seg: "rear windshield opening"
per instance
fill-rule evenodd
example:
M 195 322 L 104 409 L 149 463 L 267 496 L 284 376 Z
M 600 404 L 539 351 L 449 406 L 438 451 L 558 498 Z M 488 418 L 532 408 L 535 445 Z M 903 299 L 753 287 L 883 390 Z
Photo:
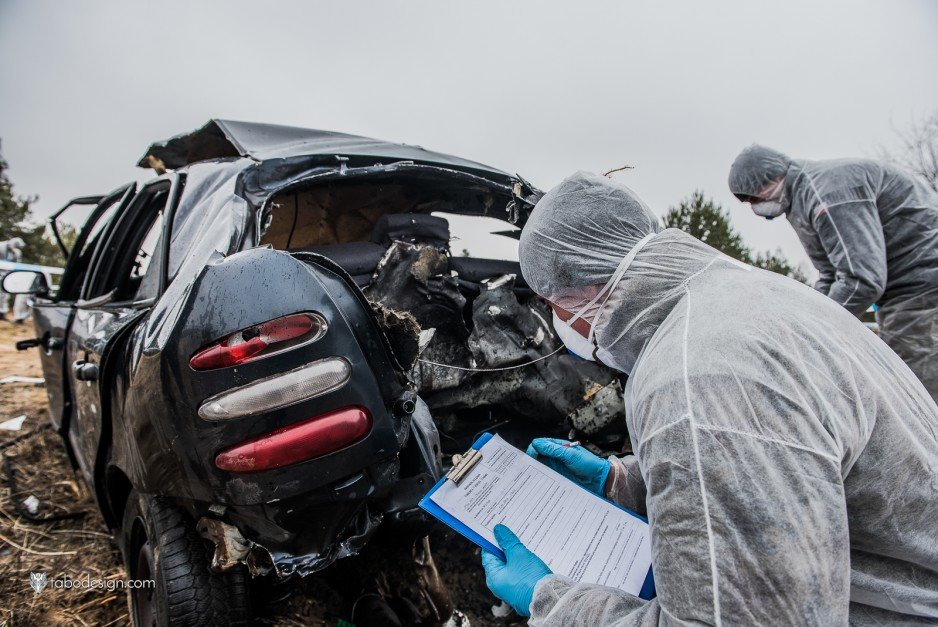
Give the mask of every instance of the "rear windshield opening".
M 316 247 L 354 242 L 379 242 L 383 233 L 376 233 L 380 218 L 385 215 L 416 213 L 426 215 L 436 212 L 497 216 L 503 216 L 506 199 L 497 199 L 492 190 L 458 181 L 397 175 L 390 177 L 335 181 L 304 188 L 295 188 L 277 195 L 268 204 L 263 223 L 265 227 L 260 242 L 281 250 L 304 251 Z M 507 223 L 503 223 L 505 231 L 513 228 Z
M 508 199 L 495 189 L 484 187 L 476 182 L 437 174 L 398 174 L 332 181 L 308 187 L 298 187 L 274 196 L 267 205 L 260 244 L 287 251 L 314 253 L 329 258 L 350 274 L 360 287 L 371 284 L 375 270 L 395 242 L 436 248 L 451 260 L 450 270 L 459 272 L 463 280 L 475 283 L 505 274 L 518 274 L 516 226 L 489 216 L 504 216 Z
M 433 215 L 446 219 L 449 223 L 451 255 L 456 256 L 517 261 L 520 229 L 504 221 L 493 218 L 461 215 L 434 211 Z

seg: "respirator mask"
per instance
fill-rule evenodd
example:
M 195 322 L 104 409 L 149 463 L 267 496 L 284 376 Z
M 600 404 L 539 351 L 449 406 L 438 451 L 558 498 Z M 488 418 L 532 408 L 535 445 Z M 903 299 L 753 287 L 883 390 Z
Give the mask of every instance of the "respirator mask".
M 780 200 L 769 200 L 767 201 L 755 202 L 751 203 L 751 208 L 755 214 L 770 220 L 780 215 L 785 212 Z
M 578 357 L 590 361 L 595 361 L 594 353 L 595 347 L 592 342 L 582 335 L 566 322 L 562 321 L 554 311 L 553 316 L 553 326 L 559 338 L 569 351 Z
M 603 308 L 614 290 L 622 280 L 624 274 L 638 253 L 656 234 L 650 233 L 637 242 L 622 260 L 613 275 L 592 299 L 583 306 L 566 322 L 562 321 L 555 312 L 553 316 L 554 326 L 558 336 L 567 348 L 576 355 L 586 360 L 595 361 L 597 354 L 602 363 L 614 367 L 615 361 L 614 357 L 596 344 L 595 335 L 595 328 Z M 577 331 L 572 326 L 575 321 L 588 312 L 595 312 L 591 321 L 589 335 L 585 338 Z
M 785 212 L 786 198 L 785 200 L 784 178 L 781 178 L 776 181 L 768 185 L 759 192 L 758 198 L 762 200 L 754 200 L 750 202 L 751 208 L 755 214 L 770 220 L 781 215 Z

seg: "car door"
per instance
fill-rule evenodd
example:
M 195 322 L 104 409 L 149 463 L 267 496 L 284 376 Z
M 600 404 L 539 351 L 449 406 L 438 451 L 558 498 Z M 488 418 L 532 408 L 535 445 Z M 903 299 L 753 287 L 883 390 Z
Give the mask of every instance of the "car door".
M 35 345 L 39 348 L 49 404 L 51 421 L 60 434 L 64 434 L 70 422 L 71 394 L 66 373 L 67 365 L 63 360 L 68 332 L 88 264 L 98 236 L 131 197 L 136 187 L 135 182 L 120 187 L 104 197 L 84 197 L 74 199 L 53 215 L 50 221 L 57 240 L 67 260 L 58 288 L 48 297 L 36 299 L 33 309 L 34 324 L 37 334 Z M 70 249 L 60 236 L 65 230 L 64 224 L 75 219 L 72 214 L 91 204 L 95 205 L 82 225 Z
M 109 427 L 106 419 L 111 393 L 119 383 L 108 378 L 108 357 L 122 335 L 147 313 L 165 285 L 165 262 L 168 237 L 170 198 L 175 198 L 178 176 L 168 175 L 142 188 L 101 235 L 95 249 L 69 329 L 66 356 L 68 375 L 74 395 L 74 425 L 69 431 L 69 438 L 83 471 L 90 476 L 94 476 L 94 466 L 102 436 Z

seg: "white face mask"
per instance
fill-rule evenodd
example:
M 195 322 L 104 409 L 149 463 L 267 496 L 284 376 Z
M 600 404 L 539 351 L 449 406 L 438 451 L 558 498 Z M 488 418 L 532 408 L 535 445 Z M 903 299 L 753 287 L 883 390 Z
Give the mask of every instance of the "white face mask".
M 573 353 L 584 360 L 596 361 L 593 355 L 595 348 L 591 342 L 568 324 L 560 319 L 554 311 L 553 316 L 553 324 L 558 336 L 565 346 Z
M 781 201 L 777 200 L 766 200 L 768 201 L 755 202 L 751 203 L 751 207 L 755 214 L 768 219 L 777 217 L 783 213 L 784 211 Z
M 616 368 L 614 359 L 610 352 L 598 346 L 594 338 L 597 323 L 604 307 L 639 251 L 653 238 L 655 234 L 648 234 L 636 243 L 630 252 L 623 258 L 614 274 L 598 293 L 585 305 L 580 308 L 567 322 L 563 322 L 554 314 L 554 322 L 558 335 L 567 347 L 577 355 L 594 362 L 598 358 L 604 364 L 624 372 L 621 368 Z M 596 312 L 590 326 L 589 338 L 584 338 L 570 326 L 585 313 L 592 310 Z

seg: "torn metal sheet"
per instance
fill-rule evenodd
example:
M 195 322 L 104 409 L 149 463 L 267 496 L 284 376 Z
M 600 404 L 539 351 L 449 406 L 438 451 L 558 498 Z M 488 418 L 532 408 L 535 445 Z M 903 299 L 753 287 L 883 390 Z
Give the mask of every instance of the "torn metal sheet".
M 376 269 L 374 280 L 365 292 L 368 299 L 380 309 L 385 308 L 410 314 L 422 329 L 436 329 L 421 351 L 422 360 L 468 368 L 475 367 L 467 344 L 469 333 L 463 315 L 467 302 L 465 296 L 460 292 L 457 280 L 449 274 L 447 255 L 436 247 L 395 242 Z M 455 388 L 468 379 L 468 373 L 461 370 L 440 367 L 421 362 L 411 372 L 419 392 Z M 392 329 L 384 328 L 388 334 Z
M 326 552 L 297 555 L 279 551 L 272 551 L 246 538 L 237 527 L 216 519 L 204 517 L 199 520 L 197 527 L 199 534 L 216 545 L 212 560 L 212 568 L 222 571 L 228 570 L 239 564 L 245 565 L 253 576 L 259 576 L 274 572 L 281 577 L 293 575 L 305 576 L 322 569 L 341 558 L 357 555 L 380 524 L 382 516 L 369 514 L 366 507 L 350 526 L 344 540 L 330 546 Z
M 409 370 L 414 366 L 419 355 L 430 341 L 413 315 L 406 311 L 397 311 L 375 301 L 372 306 L 378 318 L 379 324 L 387 337 L 393 351 L 402 367 Z M 432 338 L 432 333 L 428 336 Z
M 202 536 L 214 543 L 216 547 L 212 562 L 212 567 L 218 570 L 227 570 L 244 561 L 253 548 L 253 544 L 245 538 L 237 528 L 218 520 L 203 517 L 197 524 L 197 529 Z
M 590 413 L 593 404 L 602 401 L 602 415 L 612 416 L 602 426 L 607 426 L 613 420 L 620 419 L 621 433 L 625 433 L 624 404 L 621 394 L 614 399 L 587 395 L 590 389 L 607 387 L 617 381 L 615 375 L 605 367 L 563 353 L 538 361 L 534 361 L 553 352 L 562 345 L 549 323 L 550 317 L 546 306 L 541 300 L 529 299 L 522 305 L 513 289 L 513 280 L 503 278 L 488 283 L 473 303 L 473 331 L 467 343 L 477 362 L 489 369 L 531 363 L 513 370 L 474 373 L 471 384 L 457 390 L 449 390 L 427 397 L 430 408 L 451 410 L 486 405 L 500 406 L 544 425 L 567 425 L 571 416 L 578 410 L 583 416 Z M 583 421 L 574 426 L 589 435 L 600 432 L 599 421 Z
M 513 291 L 515 275 L 505 275 L 482 284 L 482 291 L 474 301 L 472 307 L 473 330 L 468 339 L 468 346 L 480 368 L 495 368 L 525 363 L 556 350 L 560 343 L 544 317 L 537 314 L 532 307 L 521 304 Z
M 305 555 L 295 555 L 283 552 L 273 552 L 272 556 L 277 574 L 282 577 L 293 575 L 305 576 L 323 569 L 337 560 L 356 555 L 360 552 L 375 532 L 383 519 L 383 513 L 371 513 L 368 507 L 363 507 L 350 523 L 344 540 L 331 546 L 323 553 L 313 553 Z
M 245 564 L 252 575 L 257 576 L 266 574 L 272 570 L 272 556 L 265 548 L 245 538 L 237 527 L 227 524 L 220 520 L 204 517 L 198 521 L 197 530 L 202 536 L 216 545 L 211 564 L 213 569 L 220 571 L 228 570 L 240 564 Z

